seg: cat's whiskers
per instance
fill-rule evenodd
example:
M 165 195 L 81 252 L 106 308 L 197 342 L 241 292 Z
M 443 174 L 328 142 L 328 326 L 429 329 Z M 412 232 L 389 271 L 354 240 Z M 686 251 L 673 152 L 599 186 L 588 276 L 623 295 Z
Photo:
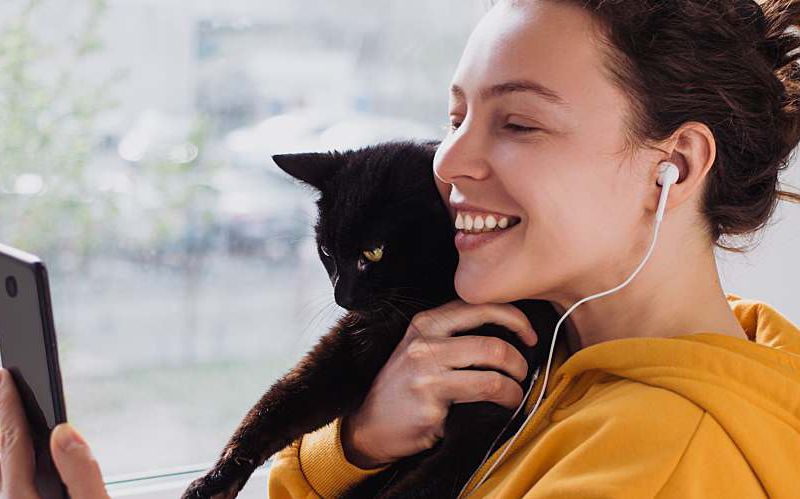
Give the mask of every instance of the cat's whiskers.
M 308 301 L 301 309 L 300 312 L 299 317 L 306 317 L 307 315 L 306 310 L 310 311 L 320 307 L 305 326 L 308 327 L 314 319 L 333 303 L 332 302 L 329 292 L 318 297 Z
M 303 329 L 300 336 L 298 340 L 303 339 L 308 331 L 311 329 L 315 329 L 318 324 L 314 325 L 313 323 L 324 313 L 326 313 L 325 320 L 328 321 L 330 313 L 335 311 L 335 307 L 333 308 L 331 307 L 336 305 L 334 301 L 329 301 L 321 308 L 317 312 L 309 321 Z
M 389 306 L 401 316 L 407 322 L 411 321 L 410 320 L 407 315 L 403 313 L 400 309 L 393 304 L 387 299 L 383 298 L 379 300 L 379 301 Z
M 436 304 L 433 302 L 416 298 L 403 296 L 404 295 L 393 295 L 392 298 L 402 303 L 415 306 L 421 307 L 425 309 L 434 307 Z
M 421 305 L 433 307 L 439 304 L 430 300 L 426 300 L 415 296 L 408 296 L 399 292 L 405 290 L 410 290 L 418 292 L 423 291 L 419 287 L 411 286 L 397 286 L 393 287 L 387 288 L 387 293 L 390 293 L 392 298 L 400 298 L 408 300 L 410 302 L 412 301 Z
M 299 316 L 306 316 L 306 309 L 312 306 L 317 307 L 315 306 L 321 305 L 323 300 L 327 303 L 331 302 L 330 301 L 330 292 L 326 291 L 327 292 L 322 292 L 307 300 L 301 307 L 300 311 Z
M 397 294 L 393 294 L 390 298 L 405 305 L 409 305 L 416 308 L 419 307 L 423 309 L 433 308 L 439 304 L 437 303 L 419 298 Z M 405 287 L 407 288 L 399 287 L 395 287 L 390 290 L 407 289 L 416 289 L 418 288 Z M 437 320 L 436 316 L 432 316 L 433 321 Z M 410 322 L 410 318 L 406 317 L 406 321 Z

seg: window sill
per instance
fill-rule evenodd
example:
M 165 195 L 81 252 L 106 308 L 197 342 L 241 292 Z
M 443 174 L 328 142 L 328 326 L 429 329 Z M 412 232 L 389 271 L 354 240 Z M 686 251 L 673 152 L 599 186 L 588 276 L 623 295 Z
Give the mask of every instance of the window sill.
M 159 470 L 134 474 L 111 476 L 106 478 L 105 483 L 110 496 L 114 498 L 159 499 L 174 499 L 180 495 L 192 481 L 206 473 L 212 464 L 201 465 Z M 264 499 L 267 495 L 267 480 L 272 457 L 267 462 L 255 471 L 238 495 L 236 499 Z

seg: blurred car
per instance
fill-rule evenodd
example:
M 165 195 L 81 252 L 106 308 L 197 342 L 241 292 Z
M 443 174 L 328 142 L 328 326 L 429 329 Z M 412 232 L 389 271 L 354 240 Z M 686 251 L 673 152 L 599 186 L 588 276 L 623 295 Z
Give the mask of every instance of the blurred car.
M 305 237 L 311 237 L 311 227 L 314 223 L 309 218 L 313 210 L 313 200 L 302 192 L 298 186 L 288 181 L 269 174 L 262 169 L 235 167 L 219 172 L 214 178 L 211 184 L 221 193 L 216 208 L 217 221 L 229 252 L 239 254 L 257 255 L 277 262 L 296 257 L 299 246 Z
M 415 121 L 386 117 L 358 111 L 345 112 L 324 108 L 304 108 L 268 118 L 255 125 L 234 130 L 225 136 L 224 143 L 231 153 L 231 160 L 236 167 L 221 173 L 215 184 L 222 194 L 218 209 L 231 251 L 250 252 L 259 251 L 273 259 L 295 254 L 303 238 L 313 237 L 313 226 L 316 209 L 308 190 L 301 190 L 298 183 L 278 168 L 270 157 L 275 154 L 351 149 L 393 139 L 411 139 L 428 140 L 437 137 L 439 132 L 435 127 Z
M 253 126 L 233 130 L 223 140 L 233 155 L 233 160 L 239 164 L 267 166 L 272 171 L 279 171 L 277 167 L 270 159 L 273 154 L 352 149 L 379 142 L 395 139 L 409 139 L 428 140 L 438 138 L 442 131 L 430 125 L 416 121 L 383 116 L 361 111 L 340 111 L 324 108 L 301 108 L 301 109 L 268 118 Z

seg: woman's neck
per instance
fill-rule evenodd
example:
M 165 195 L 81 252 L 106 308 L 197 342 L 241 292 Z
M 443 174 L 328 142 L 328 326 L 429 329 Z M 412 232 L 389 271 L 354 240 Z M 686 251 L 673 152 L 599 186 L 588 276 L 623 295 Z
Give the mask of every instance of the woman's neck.
M 615 339 L 637 337 L 669 337 L 700 332 L 718 333 L 746 340 L 747 336 L 733 313 L 721 287 L 715 258 L 711 248 L 691 250 L 685 240 L 675 247 L 657 246 L 647 263 L 628 285 L 615 293 L 591 300 L 578 306 L 562 325 L 559 334 L 566 334 L 570 353 L 595 344 Z M 555 307 L 562 315 L 579 299 L 615 287 L 630 275 L 631 271 L 603 289 L 585 290 L 581 298 L 554 302 Z

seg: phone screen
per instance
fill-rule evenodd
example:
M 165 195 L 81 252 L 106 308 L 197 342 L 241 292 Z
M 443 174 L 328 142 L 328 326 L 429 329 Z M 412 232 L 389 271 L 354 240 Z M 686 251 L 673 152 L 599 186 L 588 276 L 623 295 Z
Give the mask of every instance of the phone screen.
M 0 244 L 0 365 L 11 372 L 24 407 L 30 428 L 36 456 L 36 483 L 43 497 L 67 497 L 52 463 L 49 450 L 49 434 L 57 424 L 66 421 L 66 410 L 64 405 L 55 334 L 53 323 L 47 275 L 44 265 L 34 256 Z

